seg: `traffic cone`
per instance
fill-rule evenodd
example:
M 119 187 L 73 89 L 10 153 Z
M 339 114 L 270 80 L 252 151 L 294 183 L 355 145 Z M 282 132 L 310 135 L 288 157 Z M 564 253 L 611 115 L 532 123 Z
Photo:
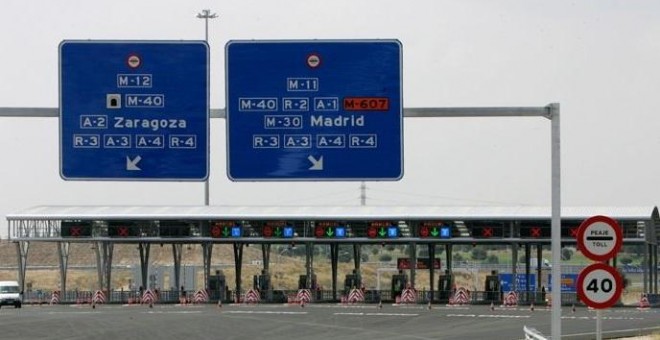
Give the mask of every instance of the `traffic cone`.
M 218 308 L 222 308 L 222 300 L 220 299 L 219 298 L 217 306 Z
M 381 309 L 382 309 L 383 305 L 382 307 L 382 300 L 379 300 L 378 308 Z
M 572 313 L 575 313 L 576 311 L 575 305 L 573 304 L 571 309 Z
M 650 304 L 647 297 L 646 298 L 646 294 L 642 294 L 640 298 L 639 304 L 637 309 L 640 310 L 647 310 L 650 308 Z
M 534 309 L 534 304 L 533 301 L 530 305 L 530 311 L 532 311 L 533 313 Z
M 153 308 L 153 302 L 150 301 L 149 306 L 149 308 Z
M 96 307 L 96 303 L 94 299 L 92 302 L 92 309 L 95 309 Z
M 432 305 L 430 300 L 429 299 L 428 306 L 428 310 L 431 310 L 432 309 Z
M 492 301 L 490 305 L 490 310 L 493 311 L 494 311 L 495 307 L 494 309 L 494 304 Z
M 305 301 L 306 300 L 302 299 L 300 301 L 300 307 L 303 308 L 305 307 Z

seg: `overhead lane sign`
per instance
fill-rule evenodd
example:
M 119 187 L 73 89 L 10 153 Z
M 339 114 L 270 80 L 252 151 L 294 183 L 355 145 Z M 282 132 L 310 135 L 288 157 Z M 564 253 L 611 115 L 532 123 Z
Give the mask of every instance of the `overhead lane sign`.
M 401 43 L 395 40 L 348 40 L 344 41 L 303 40 L 299 41 L 231 41 L 226 45 L 228 178 L 239 181 L 334 180 L 398 180 L 403 176 Z
M 65 180 L 178 180 L 202 181 L 208 177 L 209 65 L 209 46 L 202 41 L 64 41 L 59 46 L 60 80 L 60 173 Z

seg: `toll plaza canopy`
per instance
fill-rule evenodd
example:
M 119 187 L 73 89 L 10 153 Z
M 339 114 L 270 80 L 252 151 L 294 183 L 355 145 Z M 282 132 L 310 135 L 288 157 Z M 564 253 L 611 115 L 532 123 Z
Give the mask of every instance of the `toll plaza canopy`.
M 412 249 L 419 244 L 437 245 L 498 243 L 522 246 L 551 244 L 551 208 L 530 206 L 495 207 L 491 206 L 164 206 L 38 206 L 16 213 L 7 215 L 9 239 L 17 243 L 20 277 L 24 278 L 29 242 L 59 242 L 61 260 L 68 255 L 68 248 L 61 246 L 73 242 L 98 242 L 104 250 L 103 264 L 112 259 L 106 255 L 114 243 L 137 243 L 148 251 L 149 244 L 172 244 L 176 262 L 176 246 L 194 243 L 203 244 L 206 275 L 210 270 L 210 249 L 214 243 L 234 244 L 238 272 L 244 244 L 273 244 L 294 242 L 307 245 L 348 243 L 358 246 L 367 243 L 403 243 L 412 245 Z M 645 271 L 644 287 L 647 292 L 657 292 L 658 246 L 660 235 L 660 218 L 657 207 L 561 207 L 561 244 L 575 244 L 579 224 L 588 217 L 599 215 L 611 217 L 621 225 L 624 244 L 644 245 Z M 264 249 L 264 268 L 268 266 L 267 254 Z M 359 255 L 354 264 L 359 269 Z M 142 257 L 142 264 L 147 266 L 148 262 Z M 451 266 L 451 257 L 446 262 Z M 311 275 L 310 265 L 306 270 Z

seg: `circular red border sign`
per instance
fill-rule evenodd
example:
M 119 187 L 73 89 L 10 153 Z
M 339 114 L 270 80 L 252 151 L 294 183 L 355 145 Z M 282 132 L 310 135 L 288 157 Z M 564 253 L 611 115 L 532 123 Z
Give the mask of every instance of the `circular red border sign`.
M 622 293 L 623 285 L 623 280 L 621 276 L 614 267 L 601 263 L 595 263 L 583 269 L 579 274 L 577 282 L 577 295 L 580 301 L 584 302 L 588 306 L 597 309 L 604 309 L 613 306 L 619 299 Z M 614 279 L 613 286 L 614 293 L 608 300 L 601 302 L 593 301 L 585 294 L 584 279 L 595 270 L 604 270 Z M 597 289 L 602 289 L 603 287 L 597 283 Z
M 577 235 L 577 241 L 580 251 L 588 258 L 595 261 L 606 261 L 614 257 L 618 253 L 621 248 L 623 239 L 623 234 L 620 226 L 614 219 L 601 215 L 597 215 L 587 219 L 581 223 Z M 614 233 L 613 237 L 615 238 L 612 248 L 604 254 L 594 254 L 585 243 L 586 242 L 585 235 L 591 226 L 597 223 L 604 223 L 610 226 L 610 230 Z

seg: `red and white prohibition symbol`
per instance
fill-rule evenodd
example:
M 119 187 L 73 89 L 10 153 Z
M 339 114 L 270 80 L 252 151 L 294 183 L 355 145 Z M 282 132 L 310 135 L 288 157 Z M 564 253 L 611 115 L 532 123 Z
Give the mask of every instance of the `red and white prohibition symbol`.
M 313 53 L 309 55 L 308 55 L 306 60 L 307 64 L 310 68 L 314 68 L 318 67 L 321 63 L 321 59 L 319 55 L 317 53 Z
M 581 271 L 578 277 L 577 284 L 577 292 L 578 298 L 588 306 L 597 309 L 604 309 L 613 306 L 619 299 L 622 293 L 623 283 L 621 276 L 614 267 L 601 263 L 594 263 Z
M 141 58 L 136 54 L 132 54 L 128 56 L 127 61 L 126 61 L 128 66 L 132 68 L 136 68 L 140 66 L 141 64 Z
M 577 241 L 579 248 L 585 256 L 595 261 L 606 261 L 614 257 L 621 248 L 623 239 L 622 231 L 620 226 L 614 219 L 604 216 L 598 215 L 589 218 L 582 222 L 578 230 Z

